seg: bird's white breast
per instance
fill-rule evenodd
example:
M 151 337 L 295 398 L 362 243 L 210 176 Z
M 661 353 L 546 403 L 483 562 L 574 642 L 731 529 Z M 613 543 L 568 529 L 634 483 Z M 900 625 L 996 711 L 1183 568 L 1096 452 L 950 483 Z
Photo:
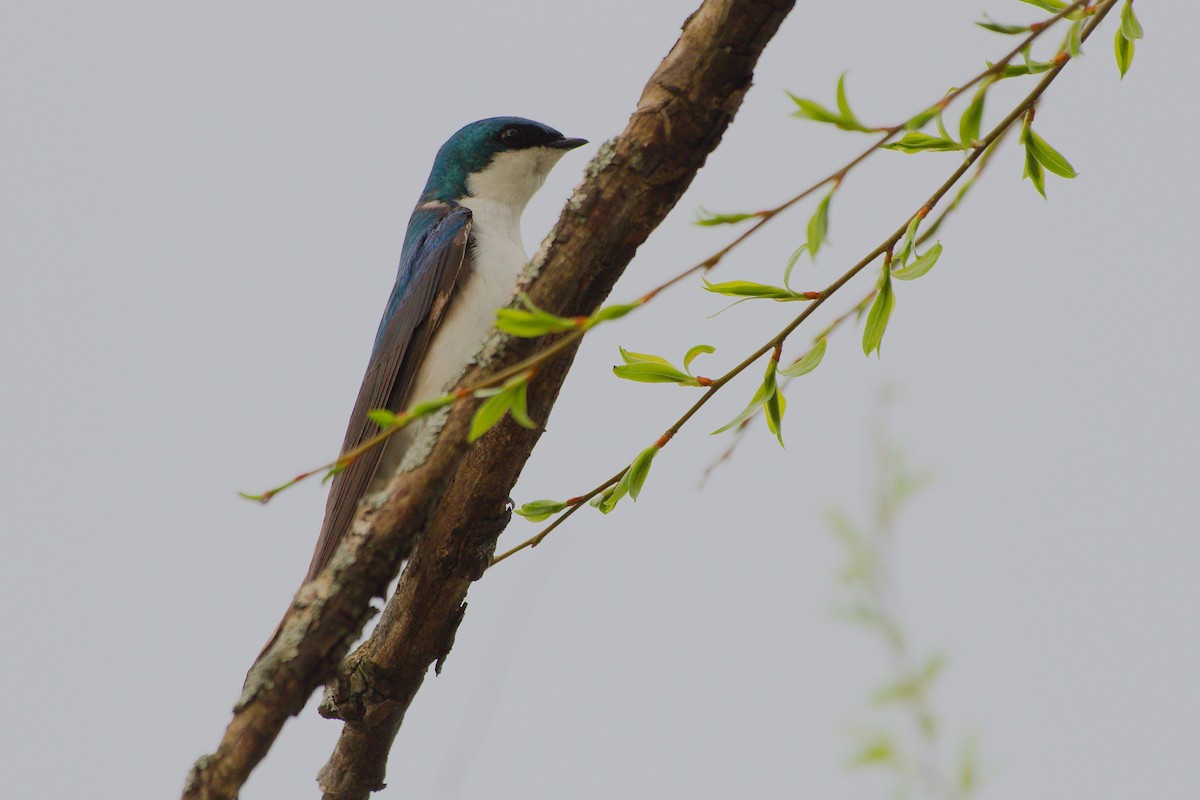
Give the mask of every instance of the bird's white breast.
M 426 356 L 417 373 L 407 406 L 443 395 L 461 375 L 477 354 L 494 327 L 496 310 L 508 304 L 527 259 L 521 237 L 519 221 L 520 210 L 479 198 L 466 198 L 460 203 L 471 209 L 473 218 L 469 249 L 458 284 L 443 318 L 429 345 Z M 388 478 L 398 470 L 410 470 L 423 460 L 428 448 L 413 448 L 426 425 L 416 424 L 389 439 L 371 485 L 372 492 L 383 488 Z
M 434 335 L 424 362 L 418 372 L 411 398 L 414 403 L 429 400 L 442 394 L 472 360 L 494 327 L 496 310 L 508 304 L 527 259 L 520 234 L 519 213 L 491 201 L 467 198 L 461 203 L 471 209 L 473 218 L 468 261 L 443 319 Z

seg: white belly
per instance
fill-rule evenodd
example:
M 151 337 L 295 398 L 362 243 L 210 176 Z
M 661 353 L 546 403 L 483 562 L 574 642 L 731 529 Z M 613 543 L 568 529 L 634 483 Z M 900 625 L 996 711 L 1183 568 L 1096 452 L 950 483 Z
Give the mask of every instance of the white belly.
M 472 209 L 473 220 L 468 259 L 456 290 L 416 375 L 407 406 L 442 396 L 470 365 L 494 328 L 496 310 L 508 304 L 527 260 L 519 229 L 519 213 L 493 203 L 466 198 L 462 204 Z M 380 489 L 399 468 L 412 469 L 424 460 L 429 447 L 412 447 L 426 426 L 418 423 L 389 439 L 371 484 L 371 492 Z
M 442 395 L 472 361 L 494 327 L 496 310 L 508 304 L 526 260 L 520 244 L 497 253 L 498 247 L 487 251 L 480 241 L 471 254 L 475 267 L 470 275 L 460 279 L 460 285 L 431 341 L 429 349 L 416 377 L 410 403 L 426 401 Z

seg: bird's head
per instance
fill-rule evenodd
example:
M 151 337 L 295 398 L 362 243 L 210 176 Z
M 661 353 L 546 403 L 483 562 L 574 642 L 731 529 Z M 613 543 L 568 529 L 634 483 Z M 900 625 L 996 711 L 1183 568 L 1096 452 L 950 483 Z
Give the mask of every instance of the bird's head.
M 457 131 L 439 150 L 421 200 L 458 201 L 466 197 L 479 198 L 512 207 L 519 213 L 543 182 L 550 170 L 567 150 L 586 144 L 586 140 L 565 137 L 557 130 L 541 123 L 518 117 L 494 117 L 469 124 Z

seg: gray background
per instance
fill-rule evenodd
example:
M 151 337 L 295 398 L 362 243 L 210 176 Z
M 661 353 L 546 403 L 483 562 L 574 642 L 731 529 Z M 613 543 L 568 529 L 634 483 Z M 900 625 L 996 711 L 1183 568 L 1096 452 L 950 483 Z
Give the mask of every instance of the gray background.
M 914 461 L 937 479 L 902 515 L 897 564 L 905 611 L 922 647 L 951 657 L 935 698 L 954 741 L 978 731 L 988 797 L 1194 797 L 1200 779 L 1195 497 L 1200 388 L 1196 375 L 1195 147 L 1194 5 L 1138 3 L 1148 36 L 1123 83 L 1110 52 L 1114 19 L 1048 94 L 1036 127 L 1080 169 L 1073 183 L 1049 177 L 1049 204 L 1021 181 L 1019 152 L 1011 142 L 960 216 L 941 235 L 946 255 L 927 279 L 902 285 L 881 360 L 864 358 L 852 329 L 834 337 L 825 364 L 791 391 L 784 451 L 760 428 L 703 492 L 697 476 L 725 443 L 705 435 L 742 408 L 755 378 L 731 386 L 658 458 L 642 499 L 608 517 L 582 512 L 540 549 L 505 564 L 479 584 L 443 676 L 426 682 L 398 740 L 384 797 L 874 797 L 883 785 L 844 769 L 870 693 L 887 668 L 877 641 L 833 618 L 840 554 L 821 517 L 830 504 L 867 509 L 881 386 L 899 387 L 886 415 Z M 9 6 L 0 29 L 0 238 L 4 561 L 0 562 L 6 696 L 0 738 L 6 797 L 173 797 L 192 759 L 215 746 L 248 665 L 284 609 L 309 559 L 325 500 L 319 486 L 303 486 L 263 509 L 237 499 L 334 454 L 394 272 L 404 224 L 438 145 L 460 124 L 492 114 L 525 114 L 597 143 L 619 131 L 694 0 L 592 3 L 52 3 Z M 865 140 L 790 118 L 784 88 L 828 102 L 843 68 L 859 115 L 881 125 L 909 115 L 1004 51 L 1009 41 L 973 27 L 981 2 L 801 3 L 766 53 L 742 113 L 685 200 L 641 251 L 613 296 L 627 300 L 724 243 L 731 232 L 690 226 L 695 207 L 742 211 L 776 203 L 845 160 Z M 514 498 L 562 497 L 588 490 L 656 437 L 693 397 L 681 389 L 618 382 L 608 374 L 619 344 L 675 357 L 700 340 L 719 347 L 700 368 L 714 374 L 776 330 L 796 308 L 749 303 L 709 321 L 721 304 L 693 282 L 589 339 Z M 849 179 L 834 203 L 829 254 L 797 269 L 794 284 L 818 289 L 900 223 L 952 169 L 955 156 L 883 154 Z M 315 797 L 312 780 L 339 730 L 307 708 L 248 783 L 244 798 Z M 773 224 L 714 276 L 774 281 L 803 233 L 810 206 Z M 526 215 L 526 243 L 534 249 L 595 147 L 566 156 Z M 1017 2 L 987 2 L 999 19 L 1032 19 L 1039 13 Z M 503 541 L 513 543 L 537 530 L 518 519 Z M 864 275 L 830 314 L 870 288 Z

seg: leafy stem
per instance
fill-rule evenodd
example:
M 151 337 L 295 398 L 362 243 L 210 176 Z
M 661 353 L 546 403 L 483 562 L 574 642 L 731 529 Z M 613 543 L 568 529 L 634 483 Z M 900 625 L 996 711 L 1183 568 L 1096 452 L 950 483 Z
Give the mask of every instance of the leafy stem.
M 948 216 L 957 211 L 971 189 L 983 174 L 1001 143 L 1015 128 L 1010 125 L 997 140 L 985 149 L 975 165 L 974 173 L 963 184 L 949 203 L 923 227 L 921 234 L 916 237 L 914 244 L 919 247 L 932 240 Z M 834 332 L 851 318 L 857 318 L 864 314 L 877 294 L 873 289 L 854 305 L 834 319 L 811 339 L 814 345 Z M 706 467 L 701 477 L 700 486 L 704 485 L 715 469 L 721 464 L 729 461 L 756 417 L 751 417 L 744 420 L 733 429 L 730 443 L 722 453 Z M 794 378 L 788 375 L 781 385 L 781 389 L 786 388 Z
M 713 380 L 706 390 L 658 439 L 656 446 L 661 449 L 728 383 L 769 352 L 778 360 L 778 355 L 787 338 L 831 297 L 841 289 L 864 269 L 882 256 L 887 256 L 886 270 L 892 259 L 891 254 L 905 236 L 914 220 L 924 219 L 1004 135 L 1016 122 L 1029 113 L 1071 59 L 1067 51 L 1062 51 L 1039 82 L 997 125 L 970 147 L 965 158 L 943 183 L 937 187 L 925 202 L 892 233 L 824 289 L 791 321 L 778 332 L 727 372 Z M 566 518 L 584 504 L 618 482 L 631 469 L 631 465 L 584 495 L 572 499 L 563 515 L 542 531 L 495 558 L 493 565 L 524 549 L 538 545 Z M 1085 41 L 1119 0 L 1105 0 L 1093 8 L 1093 16 L 1081 33 L 1081 41 Z M 1085 5 L 1081 0 L 1063 9 L 1053 19 L 1058 19 Z M 765 219 L 759 221 L 748 233 L 765 223 Z M 1033 33 L 1039 33 L 1049 26 L 1043 26 Z
M 277 494 L 312 476 L 323 473 L 326 480 L 347 468 L 366 452 L 381 445 L 413 421 L 441 408 L 478 395 L 525 373 L 531 374 L 540 365 L 579 341 L 595 324 L 619 317 L 648 302 L 658 294 L 698 272 L 708 272 L 769 221 L 831 183 L 835 190 L 849 172 L 886 145 L 899 133 L 911 127 L 911 120 L 877 130 L 883 134 L 869 146 L 838 169 L 776 206 L 747 216 L 755 219 L 752 225 L 714 253 L 656 286 L 632 304 L 609 308 L 614 312 L 605 316 L 604 309 L 589 318 L 557 318 L 563 325 L 547 332 L 562 332 L 552 342 L 528 357 L 447 395 L 392 413 L 392 424 L 382 426 L 378 433 L 324 465 L 302 473 L 282 484 L 259 494 L 238 493 L 243 497 L 266 504 Z M 929 109 L 939 111 L 973 87 L 998 76 L 1041 35 L 1057 21 L 1082 9 L 1084 14 L 1094 12 L 1095 16 L 1079 40 L 1085 39 L 1116 1 L 1110 0 L 1098 6 L 1087 6 L 1086 0 L 1077 0 L 1030 29 L 1028 34 L 1015 47 L 964 84 L 950 91 Z M 863 267 L 865 263 L 858 266 L 822 293 L 797 293 L 812 302 L 794 323 L 798 325 L 834 291 Z M 965 169 L 980 158 L 994 141 L 986 137 L 974 144 L 965 163 Z M 1047 85 L 1066 63 L 1068 55 L 1064 52 L 1039 86 Z M 714 380 L 696 407 L 697 411 L 725 381 Z M 737 374 L 749 364 L 741 364 L 729 377 Z M 1006 120 L 1000 133 L 1007 130 L 1011 120 Z M 1042 92 L 1037 90 L 1028 108 Z M 790 332 L 791 328 L 779 338 L 780 343 Z M 885 252 L 886 248 L 872 255 L 871 259 Z M 919 115 L 928 121 L 929 115 Z M 827 208 L 828 195 L 823 202 Z M 761 356 L 761 351 L 750 362 Z

